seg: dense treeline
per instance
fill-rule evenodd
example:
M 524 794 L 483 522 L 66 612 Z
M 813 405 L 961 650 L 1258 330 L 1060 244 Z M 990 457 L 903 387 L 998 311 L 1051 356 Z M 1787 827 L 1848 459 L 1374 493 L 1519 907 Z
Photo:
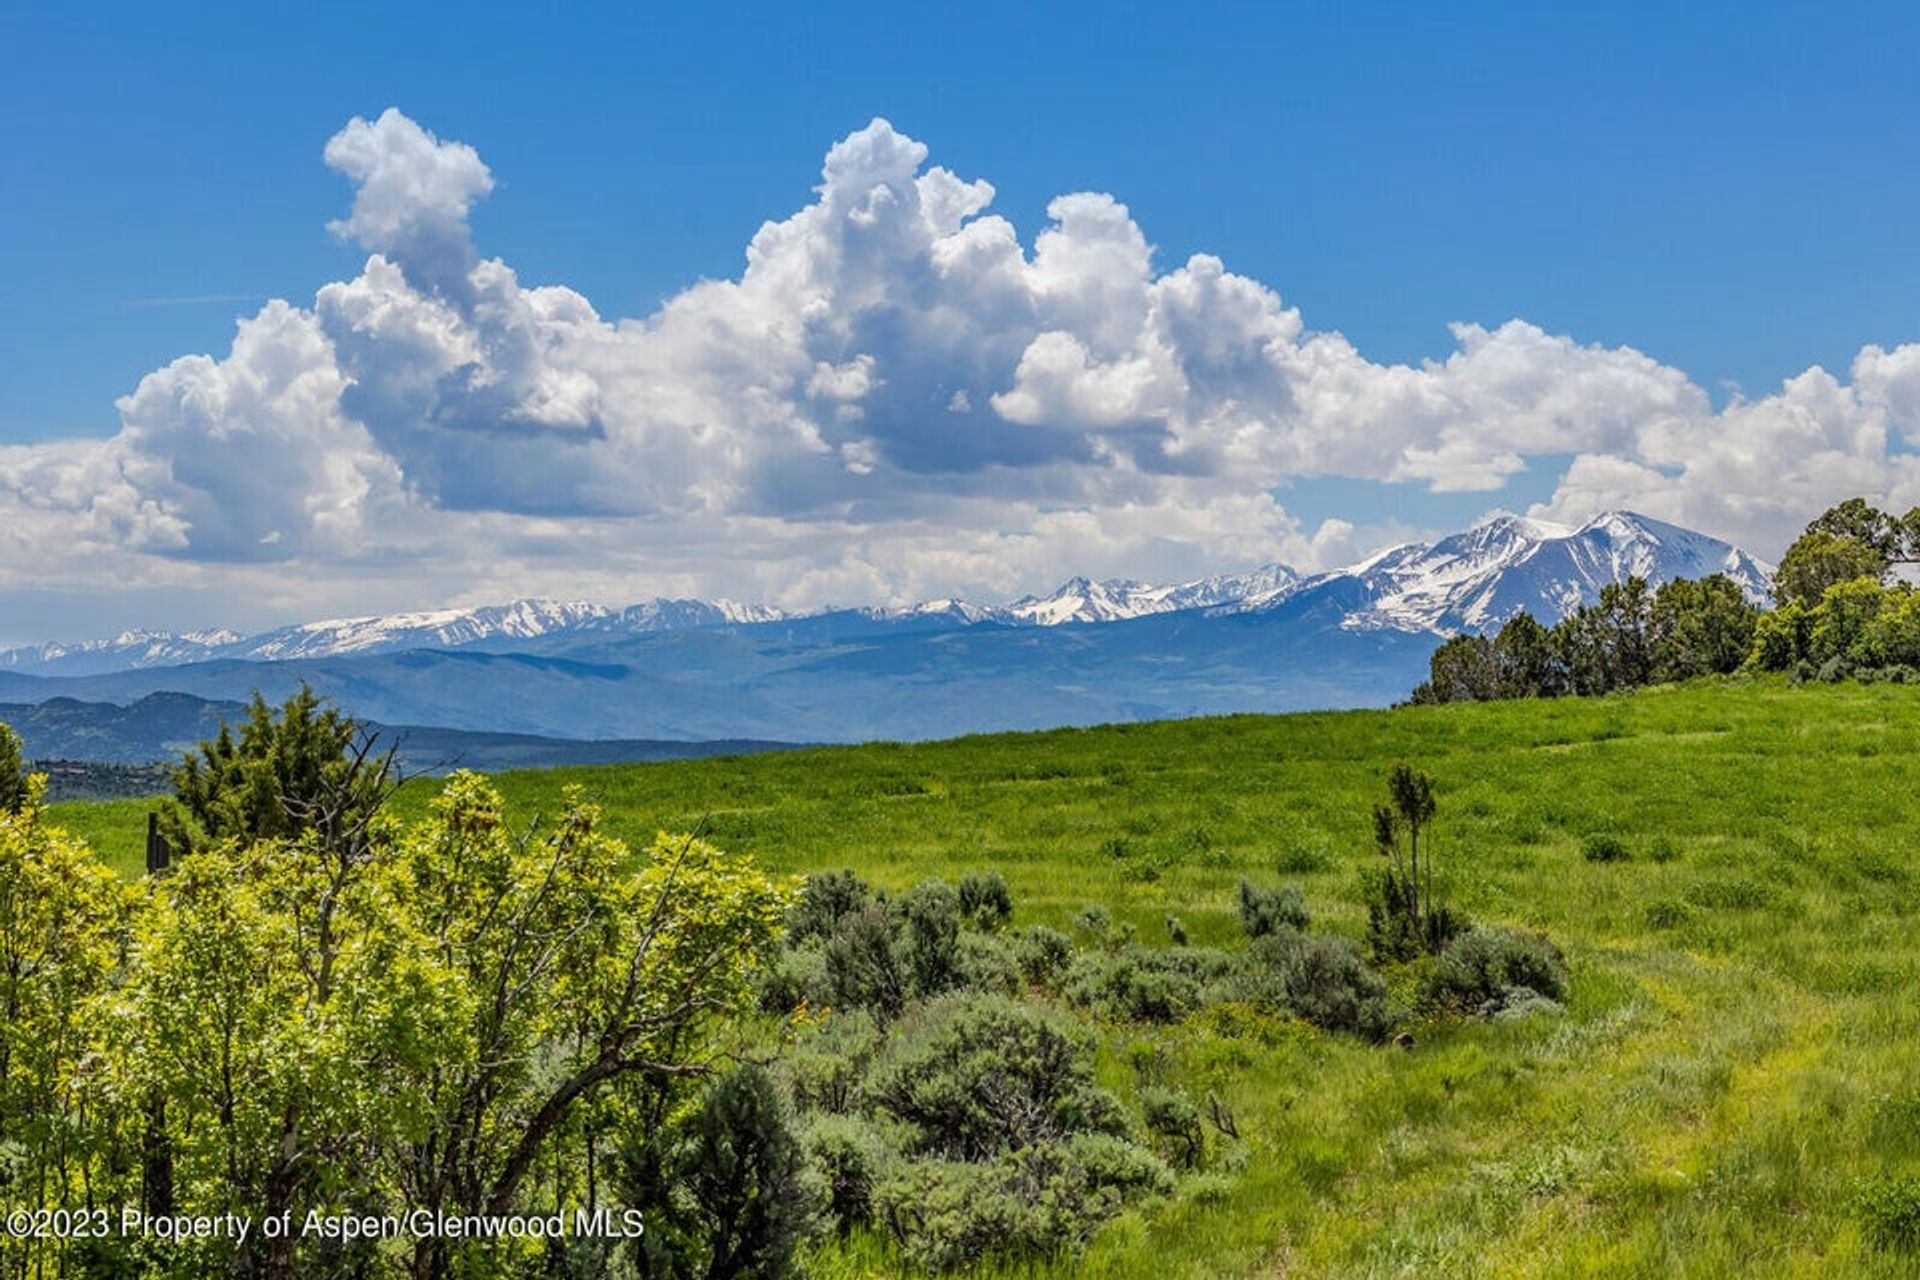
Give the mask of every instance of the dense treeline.
M 1898 519 L 1853 498 L 1815 519 L 1784 556 L 1773 581 L 1774 608 L 1763 609 L 1748 600 L 1740 585 L 1723 575 L 1670 581 L 1653 590 L 1639 577 L 1604 587 L 1597 603 L 1580 607 L 1549 629 L 1525 613 L 1517 614 L 1492 635 L 1464 634 L 1445 641 L 1430 659 L 1430 676 L 1411 695 L 1415 703 L 1607 694 L 1653 684 L 1745 671 L 1787 672 L 1800 679 L 1860 678 L 1920 681 L 1920 593 L 1894 576 L 1898 566 L 1920 563 L 1920 507 Z

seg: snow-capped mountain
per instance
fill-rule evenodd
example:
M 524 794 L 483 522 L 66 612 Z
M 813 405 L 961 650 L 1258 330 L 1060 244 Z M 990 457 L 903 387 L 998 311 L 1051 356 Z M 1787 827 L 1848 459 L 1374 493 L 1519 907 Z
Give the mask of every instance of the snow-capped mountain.
M 1509 515 L 1495 516 L 1440 541 L 1391 547 L 1348 567 L 1307 577 L 1282 564 L 1170 585 L 1074 577 L 1047 596 L 1027 596 L 1003 607 L 950 599 L 851 611 L 873 622 L 967 628 L 989 623 L 1012 627 L 1106 624 L 1189 610 L 1254 613 L 1293 604 L 1348 631 L 1392 631 L 1447 634 L 1496 626 L 1523 609 L 1548 623 L 1597 598 L 1602 586 L 1637 574 L 1654 583 L 1725 572 L 1757 601 L 1766 599 L 1772 569 L 1724 541 L 1632 513 L 1611 511 L 1577 528 Z M 527 599 L 499 605 L 334 619 L 285 627 L 249 636 L 226 630 L 172 634 L 141 631 L 83 644 L 37 646 L 0 652 L 0 672 L 85 676 L 218 660 L 266 662 L 478 647 L 500 652 L 525 642 L 640 635 L 705 627 L 746 626 L 805 618 L 764 604 L 659 598 L 620 608 L 586 602 Z
M 252 635 L 225 630 L 184 633 L 128 632 L 109 640 L 32 646 L 0 651 L 0 670 L 82 675 L 218 660 L 271 661 L 397 652 L 409 649 L 491 646 L 564 634 L 639 634 L 693 627 L 768 622 L 787 616 L 779 609 L 730 601 L 657 598 L 619 609 L 588 602 L 530 598 L 497 605 L 332 619 L 287 626 Z
M 1522 610 L 1549 624 L 1599 597 L 1602 587 L 1637 575 L 1656 585 L 1672 579 L 1725 574 L 1758 604 L 1768 600 L 1772 568 L 1725 541 L 1629 512 L 1608 512 L 1578 527 L 1501 514 L 1432 544 L 1416 543 L 1390 548 L 1348 568 L 1322 574 L 1230 606 L 1241 611 L 1268 609 L 1308 592 L 1339 593 L 1346 606 L 1342 626 L 1349 630 L 1433 631 L 1444 634 L 1495 628 Z
M 0 650 L 0 670 L 40 670 L 57 669 L 73 675 L 140 667 L 173 665 L 200 660 L 225 646 L 242 642 L 246 638 L 237 632 L 225 630 L 197 631 L 179 634 L 132 629 L 112 638 L 64 644 L 52 643 Z
M 1003 612 L 1016 622 L 1045 626 L 1090 622 L 1107 622 L 1222 604 L 1253 596 L 1278 594 L 1296 584 L 1301 576 L 1288 566 L 1274 563 L 1243 574 L 1219 575 L 1176 585 L 1152 585 L 1124 579 L 1096 581 L 1076 576 L 1046 597 L 1027 596 L 1006 607 Z

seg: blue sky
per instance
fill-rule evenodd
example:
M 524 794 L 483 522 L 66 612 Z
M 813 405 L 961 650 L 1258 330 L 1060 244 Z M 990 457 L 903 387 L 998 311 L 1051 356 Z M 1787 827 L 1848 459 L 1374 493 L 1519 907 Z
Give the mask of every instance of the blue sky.
M 1920 19 L 1906 6 L 1607 5 L 1188 5 L 1169 11 L 977 4 L 963 7 L 781 6 L 754 12 L 541 11 L 529 6 L 192 6 L 180 11 L 10 5 L 0 10 L 0 159 L 10 177 L 0 211 L 0 441 L 68 455 L 124 431 L 114 400 L 182 354 L 225 355 L 236 322 L 273 296 L 308 309 L 322 284 L 355 278 L 377 240 L 329 233 L 355 189 L 320 153 L 347 121 L 395 107 L 438 139 L 471 145 L 493 178 L 468 217 L 478 257 L 510 263 L 522 285 L 565 284 L 608 320 L 645 317 L 697 279 L 738 279 L 755 230 L 809 205 L 826 149 L 881 116 L 963 179 L 992 182 L 992 204 L 1030 255 L 1056 195 L 1090 190 L 1123 202 L 1164 274 L 1203 252 L 1297 308 L 1307 333 L 1340 333 L 1374 369 L 1448 358 L 1460 348 L 1449 323 L 1498 328 L 1515 318 L 1586 348 L 1633 348 L 1704 396 L 1656 441 L 1570 427 L 1564 443 L 1529 433 L 1468 445 L 1437 419 L 1394 460 L 1353 463 L 1336 448 L 1284 448 L 1254 482 L 1301 527 L 1262 539 L 1190 534 L 1173 518 L 1109 550 L 1144 573 L 1277 551 L 1308 560 L 1328 518 L 1362 529 L 1320 540 L 1329 556 L 1367 534 L 1445 527 L 1495 505 L 1577 519 L 1580 504 L 1632 498 L 1730 537 L 1777 544 L 1795 520 L 1706 502 L 1699 487 L 1738 482 L 1739 460 L 1694 458 L 1670 437 L 1767 432 L 1720 416 L 1729 403 L 1758 402 L 1816 363 L 1846 386 L 1857 352 L 1919 339 L 1920 191 L 1907 143 L 1920 119 L 1913 59 Z M 379 600 L 612 586 L 541 550 L 555 537 L 527 516 L 630 517 L 617 545 L 656 547 L 637 531 L 664 512 L 590 497 L 436 491 L 376 423 L 372 434 L 427 505 L 515 517 L 492 532 L 521 567 L 493 577 L 437 560 L 403 573 L 375 538 L 310 556 L 335 593 L 261 598 L 221 565 L 264 558 L 196 535 L 188 498 L 141 491 L 175 528 L 172 542 L 112 521 L 106 544 L 155 561 L 207 621 L 328 606 L 380 580 Z M 953 560 L 945 571 L 866 551 L 898 522 L 885 494 L 838 499 L 833 528 L 764 493 L 704 511 L 784 522 L 783 541 L 832 594 L 1010 586 Z M 1903 393 L 1877 382 L 1873 414 L 1827 433 L 1885 432 L 1881 454 L 1807 459 L 1827 487 L 1905 493 Z M 94 583 L 0 582 L 53 622 L 103 623 L 146 607 L 124 584 L 146 576 L 133 561 Z M 673 552 L 630 565 L 621 582 L 766 593 L 769 584 Z M 1166 503 L 1122 485 L 1093 494 L 1056 476 L 1006 497 L 1042 514 Z M 981 500 L 988 482 L 944 459 L 938 493 Z M 1468 394 L 1447 391 L 1464 420 L 1496 414 Z M 913 449 L 876 436 L 881 474 Z M 975 512 L 956 521 L 1018 530 L 1021 519 Z M 1047 430 L 1045 398 L 1023 401 L 1027 427 Z M 1128 421 L 1194 412 L 1142 401 Z M 1065 550 L 1021 571 L 1036 577 L 1070 566 Z M 866 445 L 831 440 L 857 473 Z M 1610 459 L 1566 481 L 1572 458 Z M 1220 510 L 1219 491 L 1174 502 Z M 1111 439 L 1054 450 L 1091 458 Z M 16 474 L 16 502 L 46 506 Z M 295 547 L 273 527 L 256 545 Z

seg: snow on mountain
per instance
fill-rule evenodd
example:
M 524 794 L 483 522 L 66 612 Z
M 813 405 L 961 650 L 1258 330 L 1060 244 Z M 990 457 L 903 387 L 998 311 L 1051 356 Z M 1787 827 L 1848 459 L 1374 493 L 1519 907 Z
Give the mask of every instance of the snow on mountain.
M 50 643 L 0 651 L 0 669 L 30 671 L 56 667 L 76 675 L 140 666 L 159 666 L 194 661 L 221 647 L 243 641 L 241 633 L 225 630 L 206 630 L 179 634 L 133 630 L 108 639 L 64 644 Z
M 466 610 L 452 609 L 317 621 L 267 632 L 222 655 L 256 661 L 380 652 L 419 647 L 452 648 L 495 638 L 529 639 L 564 629 L 586 629 L 607 621 L 615 611 L 589 603 L 530 599 Z
M 1432 544 L 1414 543 L 1387 549 L 1355 565 L 1311 578 L 1274 597 L 1248 599 L 1236 607 L 1248 611 L 1270 608 L 1295 595 L 1335 588 L 1358 596 L 1341 625 L 1348 630 L 1454 631 L 1494 629 L 1522 610 L 1549 624 L 1584 604 L 1594 603 L 1605 585 L 1639 575 L 1655 585 L 1677 577 L 1698 578 L 1718 573 L 1731 577 L 1756 603 L 1768 600 L 1772 568 L 1724 541 L 1629 512 L 1608 512 L 1577 528 L 1502 514 Z
M 703 626 L 765 622 L 787 616 L 773 607 L 722 600 L 654 599 L 619 609 L 581 601 L 563 602 L 536 598 L 467 609 L 448 609 L 333 619 L 292 625 L 249 636 L 226 630 L 180 634 L 129 632 L 113 639 L 66 645 L 51 644 L 0 651 L 0 668 L 40 674 L 82 675 L 222 659 L 264 661 L 386 653 L 419 648 L 448 648 L 524 640 L 565 633 L 642 633 Z
M 1279 595 L 1300 580 L 1298 573 L 1285 565 L 1270 564 L 1244 574 L 1220 575 L 1176 585 L 1153 585 L 1122 579 L 1095 581 L 1075 576 L 1047 597 L 1026 596 L 1004 610 L 1015 621 L 1044 626 L 1111 621 L 1222 604 L 1257 595 Z
M 1637 574 L 1654 583 L 1725 572 L 1759 602 L 1767 598 L 1772 568 L 1724 541 L 1632 513 L 1608 512 L 1577 528 L 1500 514 L 1436 542 L 1392 546 L 1348 567 L 1304 578 L 1283 564 L 1171 585 L 1074 577 L 1046 597 L 1028 596 L 1003 607 L 950 599 L 855 611 L 877 621 L 924 621 L 963 628 L 986 622 L 1017 627 L 1107 623 L 1190 609 L 1261 613 L 1300 599 L 1302 616 L 1336 619 L 1348 631 L 1452 632 L 1496 627 L 1522 609 L 1549 623 L 1597 597 L 1602 586 Z M 107 640 L 0 651 L 0 671 L 79 676 L 220 659 L 267 661 L 480 646 L 493 649 L 543 637 L 601 634 L 615 636 L 704 627 L 765 623 L 798 617 L 771 606 L 662 597 L 617 609 L 587 602 L 526 599 L 500 605 L 335 619 L 285 627 L 251 636 L 223 630 L 181 634 L 135 631 Z

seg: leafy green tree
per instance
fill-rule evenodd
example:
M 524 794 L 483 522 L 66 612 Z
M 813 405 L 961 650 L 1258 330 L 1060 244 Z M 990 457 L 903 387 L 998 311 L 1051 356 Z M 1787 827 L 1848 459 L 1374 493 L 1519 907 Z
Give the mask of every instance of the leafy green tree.
M 1836 504 L 1809 523 L 1805 532 L 1852 540 L 1873 550 L 1889 563 L 1906 558 L 1912 551 L 1915 511 L 1902 520 L 1874 507 L 1863 498 L 1855 497 Z
M 1751 650 L 1761 611 L 1748 600 L 1741 587 L 1725 575 L 1713 575 L 1699 580 L 1675 579 L 1663 584 L 1655 593 L 1650 616 L 1653 679 L 1673 682 L 1711 674 L 1725 674 L 1737 670 Z
M 246 844 L 317 832 L 326 846 L 360 853 L 381 806 L 397 784 L 393 748 L 379 752 L 376 737 L 340 709 L 326 705 L 305 685 L 276 712 L 256 692 L 238 732 L 224 723 L 218 735 L 184 758 L 173 775 L 177 801 L 163 816 L 165 835 L 179 854 L 227 838 Z
M 1567 692 L 1588 697 L 1636 688 L 1647 683 L 1652 673 L 1652 594 L 1644 578 L 1636 576 L 1603 587 L 1598 602 L 1575 610 L 1552 629 L 1552 645 L 1556 661 L 1565 670 Z
M 1767 671 L 1789 671 L 1808 658 L 1813 613 L 1800 599 L 1793 599 L 1761 614 L 1757 617 L 1752 647 L 1744 665 L 1748 670 Z
M 95 1004 L 113 991 L 133 898 L 82 842 L 49 824 L 43 807 L 44 781 L 34 778 L 16 809 L 0 809 L 0 1206 L 8 1211 L 64 1208 L 87 1204 L 90 1195 L 112 1203 L 140 1203 L 131 1114 L 120 1108 L 97 1069 L 104 1045 Z M 11 1275 L 64 1274 L 46 1255 L 65 1244 L 18 1239 L 0 1235 L 0 1273 Z
M 1877 667 L 1904 666 L 1920 668 L 1920 591 L 1896 590 L 1867 625 L 1863 644 L 1869 663 Z
M 1808 648 L 1808 658 L 1819 667 L 1831 663 L 1847 669 L 1868 663 L 1867 643 L 1870 630 L 1892 594 L 1874 578 L 1862 577 L 1838 583 L 1828 588 L 1812 611 Z
M 1813 528 L 1796 540 L 1784 555 L 1776 572 L 1774 583 L 1774 599 L 1781 604 L 1797 602 L 1809 607 L 1815 606 L 1832 586 L 1863 578 L 1878 584 L 1890 565 L 1883 551 L 1852 537 Z
M 715 1030 L 743 1009 L 790 906 L 791 893 L 750 866 L 692 837 L 662 837 L 639 855 L 599 831 L 597 811 L 569 792 L 566 811 L 547 828 L 509 826 L 496 791 L 476 774 L 455 774 L 418 824 L 374 823 L 352 858 L 318 830 L 247 844 L 229 838 L 181 858 L 145 899 L 106 1023 L 116 1093 L 141 1105 L 163 1100 L 179 1210 L 263 1215 L 319 1209 L 388 1212 L 403 1207 L 460 1215 L 514 1212 L 536 1180 L 545 1199 L 586 1199 L 595 1178 L 592 1131 L 616 1099 L 633 1115 L 675 1083 L 707 1073 Z M 365 1270 L 322 1242 L 255 1238 L 241 1251 L 208 1241 L 180 1263 L 195 1274 L 289 1275 Z M 520 1245 L 425 1237 L 409 1242 L 413 1275 L 524 1274 L 532 1262 Z
M 1803 535 L 1787 550 L 1776 572 L 1774 595 L 1778 604 L 1797 600 L 1811 609 L 1833 585 L 1865 576 L 1884 583 L 1894 565 L 1920 563 L 1920 507 L 1898 518 L 1873 506 L 1861 498 L 1852 498 L 1833 506 L 1809 523 Z
M 22 758 L 22 742 L 17 733 L 7 724 L 0 722 L 0 812 L 19 813 L 26 804 L 28 797 L 28 781 Z

